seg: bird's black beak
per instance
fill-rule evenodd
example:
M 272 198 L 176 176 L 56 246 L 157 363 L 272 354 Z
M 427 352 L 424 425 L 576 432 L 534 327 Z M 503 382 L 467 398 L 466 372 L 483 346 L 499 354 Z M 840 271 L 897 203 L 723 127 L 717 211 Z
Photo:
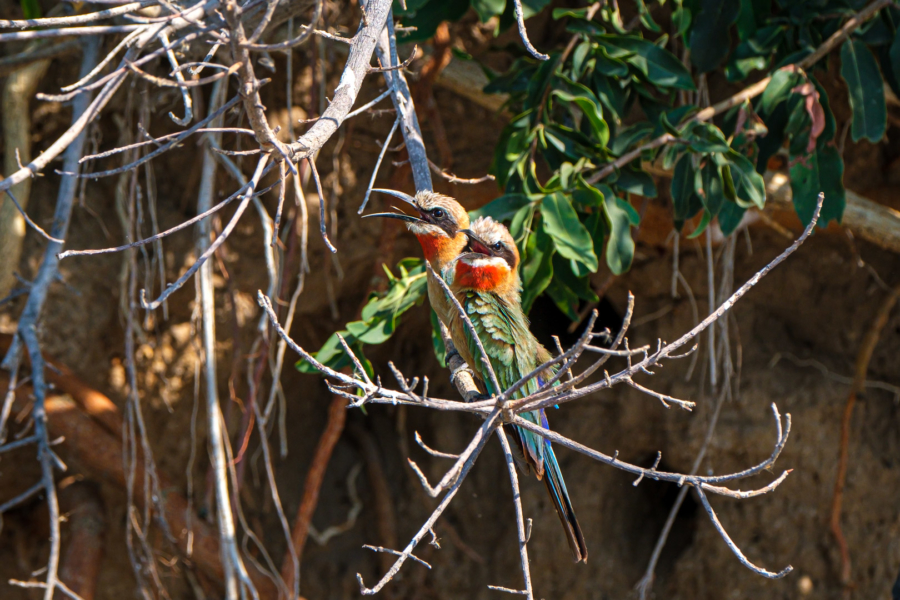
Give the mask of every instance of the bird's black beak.
M 469 229 L 461 229 L 460 231 L 468 237 L 469 241 L 469 248 L 471 252 L 488 256 L 493 256 L 494 254 L 490 249 L 487 243 L 486 243 Z
M 423 219 L 409 215 L 401 213 L 371 213 L 363 216 L 363 218 L 376 217 L 393 218 L 404 221 L 410 223 L 424 223 Z
M 419 217 L 413 216 L 397 212 L 399 213 L 375 213 L 363 216 L 364 218 L 371 217 L 376 217 L 393 218 L 411 223 L 424 223 L 425 221 Z M 379 192 L 391 195 L 402 200 L 408 204 L 412 205 L 421 214 L 414 198 L 405 193 L 393 190 L 383 189 L 373 189 L 372 192 Z

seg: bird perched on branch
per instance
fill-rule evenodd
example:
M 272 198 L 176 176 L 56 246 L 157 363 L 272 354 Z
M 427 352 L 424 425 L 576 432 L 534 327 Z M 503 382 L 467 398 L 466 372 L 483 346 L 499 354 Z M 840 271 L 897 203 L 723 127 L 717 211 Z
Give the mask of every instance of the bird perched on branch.
M 467 228 L 470 224 L 467 212 L 455 199 L 435 192 L 421 191 L 414 197 L 398 191 L 383 189 L 372 190 L 399 198 L 416 209 L 417 215 L 413 216 L 403 213 L 374 213 L 365 216 L 399 219 L 407 223 L 409 228 L 419 241 L 425 258 L 430 263 L 435 274 L 439 274 L 461 253 L 468 243 L 468 238 L 461 230 Z M 429 301 L 443 325 L 448 326 L 448 317 L 455 310 L 439 284 L 435 279 L 435 275 L 429 274 L 427 282 Z
M 454 344 L 462 357 L 474 371 L 490 394 L 497 395 L 509 389 L 523 377 L 553 358 L 529 330 L 529 323 L 520 303 L 521 284 L 518 273 L 519 255 L 515 242 L 506 227 L 488 217 L 480 217 L 467 229 L 461 229 L 469 241 L 467 248 L 443 272 L 444 279 L 470 319 L 496 376 L 500 389 L 495 389 L 476 342 L 459 312 L 454 309 L 449 314 L 448 324 Z M 564 528 L 575 562 L 587 561 L 587 548 L 550 441 L 533 432 L 514 426 L 517 445 L 521 455 L 517 457 L 521 465 L 545 483 Z M 513 394 L 512 398 L 522 398 L 534 393 L 556 373 L 556 367 L 550 367 L 531 379 Z M 525 419 L 549 430 L 549 425 L 543 409 L 520 414 Z

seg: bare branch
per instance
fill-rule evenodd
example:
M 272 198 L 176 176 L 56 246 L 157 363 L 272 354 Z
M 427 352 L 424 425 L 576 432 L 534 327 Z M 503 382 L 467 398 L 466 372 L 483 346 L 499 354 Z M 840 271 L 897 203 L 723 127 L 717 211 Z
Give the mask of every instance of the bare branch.
M 540 60 L 544 61 L 549 60 L 549 56 L 538 51 L 534 47 L 531 43 L 528 37 L 524 21 L 524 17 L 522 4 L 522 0 L 514 0 L 514 8 L 516 20 L 520 36 L 524 45 L 531 55 Z
M 723 538 L 729 548 L 735 555 L 743 565 L 752 571 L 764 577 L 771 579 L 778 579 L 782 578 L 793 571 L 793 567 L 789 565 L 777 573 L 769 571 L 755 565 L 748 560 L 728 535 L 711 506 L 702 488 L 698 487 L 695 490 L 703 506 L 721 537 Z

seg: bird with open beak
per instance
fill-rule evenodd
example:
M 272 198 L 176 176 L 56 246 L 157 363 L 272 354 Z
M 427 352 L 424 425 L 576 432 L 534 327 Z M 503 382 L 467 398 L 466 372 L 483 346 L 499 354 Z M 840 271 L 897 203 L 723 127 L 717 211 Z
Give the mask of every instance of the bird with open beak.
M 427 191 L 420 191 L 414 197 L 398 191 L 382 189 L 375 189 L 372 191 L 388 194 L 400 199 L 414 208 L 416 215 L 411 215 L 399 212 L 375 213 L 366 216 L 398 219 L 406 222 L 409 229 L 417 238 L 422 248 L 425 259 L 429 261 L 435 274 L 440 274 L 462 251 L 468 243 L 468 237 L 460 231 L 470 226 L 467 212 L 455 199 L 438 193 Z M 448 326 L 448 318 L 454 309 L 434 275 L 429 274 L 427 284 L 429 300 L 431 305 L 441 322 Z
M 518 273 L 519 255 L 515 242 L 506 227 L 487 216 L 473 221 L 470 228 L 461 230 L 469 239 L 468 247 L 443 272 L 444 279 L 470 319 L 496 376 L 500 389 L 495 389 L 476 343 L 460 314 L 454 310 L 449 316 L 449 327 L 453 341 L 461 356 L 475 372 L 484 388 L 492 395 L 500 394 L 511 387 L 523 377 L 553 357 L 529 330 L 529 322 L 521 307 L 521 285 Z M 540 480 L 544 481 L 563 526 L 575 562 L 587 561 L 586 545 L 550 441 L 524 428 L 512 426 L 519 453 L 518 462 Z M 512 398 L 522 398 L 538 391 L 557 371 L 552 366 L 531 379 L 514 394 Z M 521 417 L 549 430 L 544 409 L 521 413 Z

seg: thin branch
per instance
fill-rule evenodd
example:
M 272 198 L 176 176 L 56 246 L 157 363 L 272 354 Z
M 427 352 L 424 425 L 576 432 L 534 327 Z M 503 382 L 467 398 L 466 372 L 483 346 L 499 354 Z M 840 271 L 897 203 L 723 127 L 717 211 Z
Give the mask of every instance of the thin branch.
M 114 17 L 132 12 L 150 6 L 159 5 L 158 0 L 143 0 L 139 2 L 127 3 L 117 7 L 96 12 L 73 16 L 15 20 L 0 20 L 0 28 L 9 28 L 52 27 L 83 24 Z
M 215 240 L 180 278 L 167 286 L 165 290 L 157 299 L 147 302 L 147 289 L 141 289 L 140 298 L 142 307 L 146 310 L 155 310 L 173 293 L 182 287 L 186 281 L 190 279 L 232 232 L 237 223 L 253 196 L 253 191 L 262 175 L 270 155 L 264 155 L 259 161 L 247 191 L 231 219 Z
M 728 535 L 711 506 L 702 488 L 698 486 L 695 490 L 703 506 L 721 537 L 722 537 L 726 544 L 744 566 L 756 573 L 764 577 L 771 579 L 778 579 L 782 578 L 793 571 L 793 567 L 789 565 L 780 571 L 776 573 L 757 566 L 749 561 Z
M 406 60 L 399 64 L 394 64 L 387 66 L 373 67 L 369 67 L 368 73 L 374 73 L 392 71 L 403 69 L 407 67 L 416 57 L 418 46 L 416 44 Z
M 530 54 L 539 60 L 545 61 L 549 60 L 549 56 L 536 50 L 529 40 L 524 20 L 524 16 L 522 4 L 522 0 L 514 0 L 514 8 L 515 16 L 521 40 Z
M 58 244 L 62 244 L 64 240 L 53 237 L 38 225 L 31 219 L 15 197 L 10 189 L 6 189 L 5 192 L 16 208 L 20 213 L 28 225 L 31 227 L 46 240 Z
M 293 39 L 276 44 L 255 44 L 255 39 L 252 37 L 244 47 L 256 51 L 267 51 L 290 50 L 304 43 L 312 34 L 347 43 L 353 43 L 354 40 L 346 40 L 321 31 L 315 30 L 316 26 L 319 22 L 324 1 L 322 0 L 316 0 L 314 12 L 310 25 L 300 25 L 305 29 L 300 35 Z
M 529 600 L 533 600 L 533 592 L 527 548 L 527 538 L 525 528 L 525 523 L 515 462 L 503 427 L 497 427 L 496 432 L 502 446 L 509 473 L 516 515 L 518 537 L 521 568 L 525 585 L 525 595 Z
M 0 43 L 6 42 L 61 37 L 84 36 L 90 36 L 121 33 L 128 33 L 147 27 L 144 25 L 120 25 L 118 26 L 102 26 L 82 27 L 28 31 L 11 33 L 0 33 Z
M 400 117 L 398 116 L 395 120 L 383 144 L 375 165 L 361 205 L 357 213 L 361 215 L 364 211 L 370 197 L 379 170 L 384 157 L 390 145 L 390 143 L 397 128 L 400 123 Z
M 429 167 L 433 173 L 439 176 L 443 179 L 451 183 L 458 184 L 468 184 L 472 185 L 496 180 L 493 174 L 488 174 L 479 178 L 460 178 L 453 174 L 448 173 L 435 164 L 430 160 L 428 160 Z

